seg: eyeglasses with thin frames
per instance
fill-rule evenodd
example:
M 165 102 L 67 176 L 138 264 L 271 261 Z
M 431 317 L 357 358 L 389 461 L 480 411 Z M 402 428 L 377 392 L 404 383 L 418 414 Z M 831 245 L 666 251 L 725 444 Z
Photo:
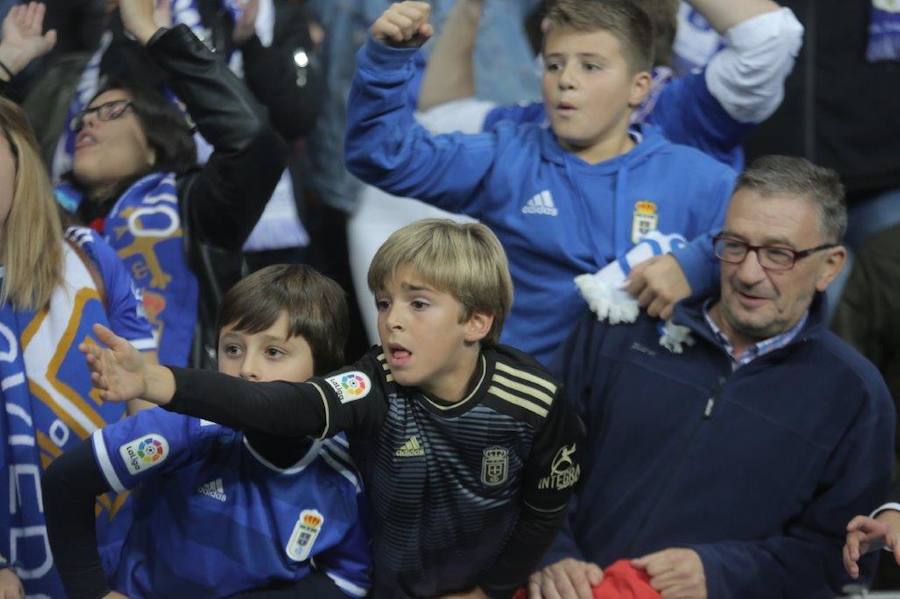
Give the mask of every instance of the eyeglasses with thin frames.
M 89 114 L 94 113 L 100 121 L 109 121 L 121 118 L 133 104 L 132 100 L 123 99 L 110 101 L 91 108 L 84 109 L 73 118 L 70 124 L 71 130 L 76 133 L 83 129 L 85 117 Z
M 824 244 L 804 250 L 794 250 L 786 247 L 753 245 L 721 234 L 713 238 L 715 256 L 726 263 L 739 264 L 743 262 L 750 251 L 754 251 L 761 267 L 767 270 L 776 271 L 786 271 L 792 269 L 797 261 L 820 251 L 836 247 L 840 244 L 832 243 Z

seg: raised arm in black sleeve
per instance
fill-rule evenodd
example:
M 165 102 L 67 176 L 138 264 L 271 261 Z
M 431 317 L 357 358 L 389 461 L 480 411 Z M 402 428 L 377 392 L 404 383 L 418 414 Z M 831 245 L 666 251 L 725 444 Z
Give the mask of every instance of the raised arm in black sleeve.
M 42 478 L 42 494 L 47 530 L 54 561 L 69 599 L 93 599 L 104 597 L 110 590 L 107 584 L 97 547 L 94 512 L 96 496 L 106 492 L 109 488 L 94 458 L 90 440 L 86 440 L 76 447 L 60 456 L 52 462 Z
M 521 515 L 503 553 L 488 570 L 480 586 L 493 598 L 509 597 L 517 588 L 526 582 L 556 535 L 567 513 L 566 509 L 580 475 L 580 457 L 584 440 L 584 426 L 564 400 L 562 392 L 558 392 L 547 420 L 537 436 L 523 479 Z
M 324 87 L 324 77 L 310 37 L 308 15 L 301 5 L 294 3 L 282 3 L 275 6 L 276 19 L 273 43 L 267 47 L 263 46 L 258 37 L 253 35 L 240 47 L 243 57 L 245 81 L 252 92 L 268 109 L 271 122 L 276 131 L 286 140 L 291 141 L 310 132 L 322 106 Z
M 239 249 L 255 226 L 285 167 L 287 151 L 285 143 L 272 129 L 265 112 L 246 87 L 228 68 L 222 59 L 211 51 L 183 24 L 153 37 L 147 45 L 148 56 L 166 73 L 167 83 L 184 103 L 202 135 L 215 150 L 200 172 L 184 175 L 193 178 L 180 201 L 188 203 L 185 213 L 190 220 L 188 224 L 194 237 L 226 249 Z

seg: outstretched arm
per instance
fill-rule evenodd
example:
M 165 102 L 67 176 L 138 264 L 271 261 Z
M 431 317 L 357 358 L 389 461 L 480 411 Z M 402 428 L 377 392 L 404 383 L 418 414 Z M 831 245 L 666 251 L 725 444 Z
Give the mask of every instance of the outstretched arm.
M 483 8 L 484 0 L 458 0 L 448 16 L 440 36 L 436 39 L 435 44 L 427 65 L 419 92 L 418 109 L 424 111 L 441 104 L 475 95 L 474 52 L 476 38 Z
M 81 343 L 78 348 L 85 356 L 92 373 L 92 382 L 100 391 L 101 400 L 115 402 L 126 401 L 141 398 L 157 405 L 167 405 L 174 395 L 175 389 L 174 377 L 169 369 L 145 360 L 141 353 L 126 340 L 116 335 L 103 325 L 95 324 L 93 329 L 99 340 L 106 344 L 106 348 L 90 343 Z

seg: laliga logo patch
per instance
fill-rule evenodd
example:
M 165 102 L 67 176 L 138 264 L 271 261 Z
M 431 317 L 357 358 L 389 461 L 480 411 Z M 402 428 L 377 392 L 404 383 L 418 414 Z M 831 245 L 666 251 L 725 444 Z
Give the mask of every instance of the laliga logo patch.
M 570 447 L 562 446 L 552 461 L 550 476 L 540 479 L 538 486 L 539 489 L 550 489 L 561 491 L 574 485 L 578 480 L 580 476 L 580 465 L 576 464 L 572 457 L 576 449 L 576 444 L 573 443 Z
M 635 203 L 635 207 L 633 215 L 632 232 L 632 243 L 637 244 L 641 238 L 649 233 L 658 229 L 658 213 L 657 206 L 654 202 L 647 200 L 641 200 Z
M 334 390 L 337 394 L 342 404 L 363 398 L 368 394 L 371 388 L 371 382 L 367 375 L 359 371 L 352 371 L 327 378 L 326 381 Z
M 165 438 L 157 434 L 150 434 L 129 442 L 120 447 L 119 452 L 129 473 L 134 475 L 142 471 L 160 464 L 165 461 L 169 453 L 169 447 Z
M 306 509 L 301 512 L 290 537 L 286 548 L 286 552 L 289 558 L 295 561 L 303 561 L 308 559 L 312 548 L 324 524 L 324 517 L 319 511 L 312 509 Z

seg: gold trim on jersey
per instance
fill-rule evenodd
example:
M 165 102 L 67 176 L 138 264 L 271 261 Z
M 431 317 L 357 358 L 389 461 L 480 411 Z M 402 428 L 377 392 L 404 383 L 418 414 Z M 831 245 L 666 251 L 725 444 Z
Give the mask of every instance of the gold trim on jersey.
M 325 426 L 321 434 L 321 435 L 317 438 L 321 440 L 325 439 L 330 427 L 330 418 L 329 407 L 326 395 L 325 394 L 321 387 L 311 380 L 309 383 L 318 391 L 321 398 L 324 406 L 325 416 Z
M 483 354 L 480 354 L 481 370 L 481 375 L 477 383 L 473 388 L 469 395 L 457 402 L 447 405 L 434 402 L 424 393 L 420 391 L 421 397 L 425 399 L 429 404 L 439 410 L 446 411 L 456 409 L 470 401 L 480 390 L 484 382 L 487 370 L 486 364 L 486 360 Z
M 553 396 L 548 394 L 541 390 L 536 389 L 525 384 L 517 382 L 498 374 L 494 374 L 493 381 L 500 384 L 504 387 L 508 389 L 529 395 L 539 400 L 548 406 L 552 405 L 553 400 Z
M 519 369 L 514 368 L 508 365 L 498 361 L 495 366 L 496 370 L 502 371 L 515 377 L 529 382 L 544 388 L 549 391 L 554 396 L 558 387 L 552 382 L 544 378 L 540 377 Z
M 488 393 L 492 394 L 499 398 L 532 412 L 542 417 L 546 417 L 549 410 L 525 398 L 523 398 L 508 392 L 496 386 L 492 386 L 488 389 Z
M 385 372 L 385 378 L 386 382 L 393 382 L 394 378 L 387 364 L 385 355 L 383 352 L 377 356 L 377 360 L 381 363 L 382 367 Z
M 497 397 L 529 411 L 541 417 L 546 417 L 553 402 L 557 389 L 557 385 L 548 380 L 498 361 L 495 365 L 495 372 L 488 392 Z

